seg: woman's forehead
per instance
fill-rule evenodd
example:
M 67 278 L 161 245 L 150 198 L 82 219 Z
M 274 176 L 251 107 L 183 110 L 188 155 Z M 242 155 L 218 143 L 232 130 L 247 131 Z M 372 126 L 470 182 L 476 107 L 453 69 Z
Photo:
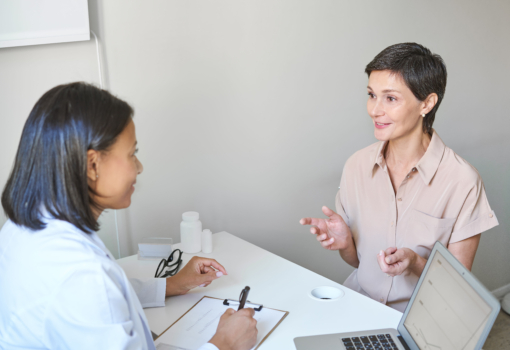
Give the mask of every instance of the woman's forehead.
M 368 88 L 374 90 L 380 90 L 383 92 L 396 92 L 405 93 L 409 90 L 400 74 L 393 72 L 389 70 L 385 70 L 381 71 L 375 71 L 371 72 L 369 79 Z
M 133 121 L 131 120 L 125 128 L 118 137 L 116 143 L 115 141 L 114 148 L 115 146 L 126 147 L 132 147 L 136 145 L 136 139 L 135 126 Z

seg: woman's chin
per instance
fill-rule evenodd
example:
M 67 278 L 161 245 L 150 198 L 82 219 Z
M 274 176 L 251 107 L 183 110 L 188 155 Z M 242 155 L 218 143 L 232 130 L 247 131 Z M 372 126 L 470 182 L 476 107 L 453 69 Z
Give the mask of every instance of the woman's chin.
M 387 129 L 390 129 L 388 128 L 382 129 L 374 128 L 374 135 L 377 140 L 382 141 L 387 141 L 391 139 L 391 131 Z
M 124 209 L 128 208 L 131 204 L 131 195 L 125 203 L 123 203 L 122 208 L 119 209 Z
M 110 206 L 109 209 L 119 210 L 120 209 L 124 209 L 128 208 L 131 204 L 131 196 L 128 197 L 130 198 L 127 198 L 121 202 L 119 203 L 115 203 L 115 205 Z

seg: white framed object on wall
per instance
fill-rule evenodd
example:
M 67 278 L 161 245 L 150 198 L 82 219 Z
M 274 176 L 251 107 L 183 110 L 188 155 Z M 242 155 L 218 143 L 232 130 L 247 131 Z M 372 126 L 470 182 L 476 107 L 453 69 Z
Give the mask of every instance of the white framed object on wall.
M 19 46 L 34 45 L 66 42 L 90 40 L 89 20 L 87 0 L 0 0 L 0 48 Z

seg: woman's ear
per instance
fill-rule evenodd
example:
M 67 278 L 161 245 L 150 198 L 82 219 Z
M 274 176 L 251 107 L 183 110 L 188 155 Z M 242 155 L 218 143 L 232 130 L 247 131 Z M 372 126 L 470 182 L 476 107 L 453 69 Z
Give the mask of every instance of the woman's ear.
M 438 95 L 435 93 L 431 93 L 431 94 L 427 96 L 427 98 L 423 101 L 422 112 L 419 114 L 427 114 L 433 109 L 436 104 L 438 100 Z
M 99 164 L 99 157 L 100 155 L 98 151 L 92 150 L 88 150 L 87 153 L 87 177 L 90 184 L 90 182 L 95 183 L 99 177 L 99 170 L 98 172 Z

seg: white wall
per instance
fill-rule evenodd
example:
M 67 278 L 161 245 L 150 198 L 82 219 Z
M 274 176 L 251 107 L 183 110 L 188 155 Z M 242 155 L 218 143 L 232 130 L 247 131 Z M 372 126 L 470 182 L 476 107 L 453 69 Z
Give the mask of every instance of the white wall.
M 105 44 L 109 86 L 113 92 L 133 105 L 140 149 L 139 157 L 146 169 L 139 179 L 131 208 L 119 212 L 122 256 L 134 254 L 140 237 L 165 234 L 179 240 L 180 213 L 190 210 L 200 211 L 203 225 L 215 232 L 224 230 L 341 283 L 352 270 L 335 253 L 322 250 L 307 229 L 297 223 L 302 216 L 321 215 L 321 205 L 332 206 L 344 162 L 355 151 L 375 141 L 371 123 L 365 108 L 367 79 L 363 72 L 365 65 L 386 46 L 403 41 L 416 41 L 442 55 L 448 67 L 449 79 L 445 99 L 439 110 L 435 127 L 445 143 L 478 168 L 485 182 L 489 200 L 501 224 L 483 235 L 473 271 L 490 290 L 510 283 L 510 218 L 510 154 L 507 84 L 510 79 L 509 13 L 510 3 L 506 1 L 430 1 L 426 4 L 406 1 L 346 1 L 282 0 L 155 1 L 89 0 L 91 28 L 96 30 Z M 96 81 L 94 49 L 92 42 L 0 50 L 0 143 L 4 151 L 1 156 L 0 182 L 5 184 L 24 121 L 37 98 L 54 84 L 76 80 Z M 106 232 L 101 233 L 114 251 L 113 227 L 110 214 Z

